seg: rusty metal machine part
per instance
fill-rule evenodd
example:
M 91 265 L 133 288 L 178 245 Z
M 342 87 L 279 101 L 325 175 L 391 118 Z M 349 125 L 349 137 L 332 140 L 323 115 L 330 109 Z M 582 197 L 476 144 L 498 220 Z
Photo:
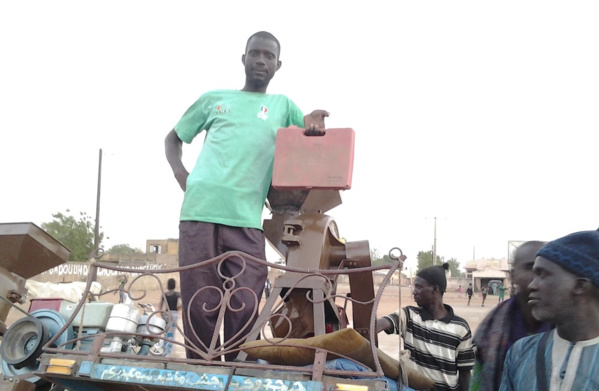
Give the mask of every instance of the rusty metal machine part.
M 272 189 L 269 193 L 269 204 L 273 219 L 264 221 L 264 231 L 266 237 L 286 260 L 287 266 L 312 270 L 328 270 L 342 268 L 358 268 L 371 266 L 370 251 L 368 241 L 344 242 L 340 240 L 337 226 L 333 218 L 323 213 L 342 203 L 338 190 L 303 190 L 289 191 Z M 289 316 L 293 324 L 290 328 L 288 323 L 280 319 L 272 323 L 272 331 L 275 336 L 301 337 L 325 334 L 327 325 L 336 324 L 340 327 L 345 327 L 342 311 L 329 297 L 320 311 L 314 311 L 307 289 L 326 291 L 325 282 L 312 277 L 301 283 L 311 285 L 305 289 L 298 289 L 298 282 L 304 278 L 298 273 L 289 272 L 275 281 L 275 288 L 284 294 L 288 288 L 295 287 L 277 314 Z M 371 272 L 349 274 L 351 296 L 354 304 L 352 308 L 354 328 L 364 336 L 368 338 L 370 334 L 370 315 L 373 309 L 374 289 Z
M 398 247 L 393 247 L 389 252 L 389 257 L 393 260 L 395 260 L 400 261 L 403 265 L 403 263 L 407 258 L 403 253 L 403 251 Z
M 64 263 L 68 260 L 70 253 L 69 249 L 46 232 L 33 223 L 0 223 L 0 265 L 15 274 L 25 279 L 30 278 L 54 267 Z
M 6 332 L 5 322 L 12 304 L 22 301 L 27 292 L 25 283 L 27 279 L 66 262 L 70 254 L 70 250 L 36 225 L 32 223 L 0 223 L 0 336 Z
M 353 304 L 353 328 L 366 338 L 370 340 L 370 316 L 374 306 L 372 301 L 374 297 L 374 285 L 372 276 L 372 272 L 364 272 L 362 273 L 355 273 L 349 274 L 350 287 L 352 299 L 356 300 Z M 348 268 L 361 268 L 371 266 L 370 250 L 368 241 L 360 241 L 356 242 L 350 242 L 346 243 L 346 258 L 344 266 Z M 375 332 L 375 344 L 377 344 Z
M 26 280 L 10 272 L 3 267 L 0 266 L 0 337 L 6 333 L 7 327 L 5 323 L 9 312 L 12 307 L 12 303 L 16 303 L 22 301 L 27 292 L 25 285 Z
M 32 223 L 0 223 L 0 333 L 3 337 L 0 364 L 5 379 L 0 379 L 0 389 L 4 390 L 23 391 L 36 389 L 36 383 L 41 382 L 40 378 L 30 374 L 39 366 L 36 360 L 41 353 L 41 348 L 48 340 L 51 333 L 61 328 L 64 323 L 56 325 L 53 315 L 48 316 L 43 310 L 39 315 L 39 319 L 35 316 L 25 317 L 20 319 L 8 329 L 5 322 L 14 303 L 23 303 L 27 292 L 25 285 L 27 279 L 66 262 L 70 254 L 70 250 L 36 225 Z
M 286 244 L 282 243 L 282 237 L 285 233 L 283 227 L 286 221 L 301 214 L 310 213 L 324 213 L 334 208 L 342 203 L 339 190 L 306 189 L 292 190 L 284 190 L 276 189 L 271 187 L 267 197 L 268 207 L 272 214 L 271 219 L 263 221 L 263 225 L 265 236 L 273 246 L 279 253 L 283 259 L 287 259 L 287 252 L 288 248 Z

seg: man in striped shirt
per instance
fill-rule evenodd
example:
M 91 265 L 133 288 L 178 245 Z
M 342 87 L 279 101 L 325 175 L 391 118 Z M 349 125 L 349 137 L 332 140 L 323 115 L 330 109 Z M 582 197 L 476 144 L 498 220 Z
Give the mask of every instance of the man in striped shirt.
M 566 236 L 548 243 L 538 251 L 533 268 L 535 277 L 528 286 L 530 293 L 528 302 L 536 319 L 554 324 L 554 330 L 521 339 L 515 343 L 508 352 L 504 365 L 504 369 L 500 391 L 584 391 L 599 390 L 599 231 L 581 231 Z
M 463 318 L 456 316 L 450 306 L 443 304 L 443 297 L 447 284 L 446 275 L 449 265 L 446 263 L 441 266 L 434 266 L 424 269 L 418 273 L 414 280 L 413 289 L 413 295 L 418 307 L 408 306 L 395 313 L 381 318 L 377 320 L 377 331 L 384 331 L 388 334 L 396 333 L 402 335 L 405 348 L 410 351 L 412 361 L 417 364 L 418 368 L 422 374 L 435 382 L 435 386 L 430 390 L 439 391 L 455 390 L 464 391 L 469 389 L 471 370 L 474 364 L 474 354 L 472 344 L 472 335 L 469 325 Z

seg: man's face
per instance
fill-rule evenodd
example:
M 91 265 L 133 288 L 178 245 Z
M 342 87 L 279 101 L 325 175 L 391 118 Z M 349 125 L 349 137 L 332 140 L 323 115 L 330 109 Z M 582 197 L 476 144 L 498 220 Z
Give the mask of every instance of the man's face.
M 542 243 L 538 245 L 531 245 L 527 246 L 525 245 L 517 250 L 514 256 L 514 262 L 512 272 L 512 281 L 517 286 L 517 290 L 520 295 L 522 295 L 526 301 L 530 292 L 527 286 L 531 283 L 535 276 L 533 269 L 537 251 L 542 247 Z
M 418 276 L 414 278 L 413 295 L 414 299 L 418 306 L 422 307 L 430 304 L 433 302 L 434 292 L 434 285 L 429 284 L 426 280 Z
M 573 307 L 573 293 L 578 277 L 562 268 L 561 266 L 542 257 L 537 257 L 534 264 L 533 269 L 535 276 L 533 280 L 528 287 L 529 293 L 529 303 L 534 317 L 539 320 L 559 324 L 560 320 L 568 317 L 568 310 Z
M 246 53 L 241 57 L 245 67 L 246 79 L 246 83 L 256 88 L 266 87 L 280 66 L 280 62 L 278 59 L 279 49 L 275 41 L 267 38 L 257 37 L 252 37 L 247 45 Z

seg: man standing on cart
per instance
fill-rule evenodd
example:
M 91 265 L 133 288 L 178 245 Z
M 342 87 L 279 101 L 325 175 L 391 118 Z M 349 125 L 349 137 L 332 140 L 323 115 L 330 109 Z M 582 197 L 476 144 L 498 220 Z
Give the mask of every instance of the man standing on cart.
M 167 159 L 181 188 L 185 192 L 180 217 L 179 266 L 199 265 L 210 259 L 229 251 L 238 250 L 260 259 L 265 260 L 265 242 L 261 219 L 264 203 L 271 183 L 276 132 L 279 128 L 293 125 L 306 128 L 306 135 L 322 135 L 319 126 L 329 114 L 323 110 L 317 110 L 306 116 L 287 96 L 265 93 L 270 81 L 281 66 L 279 41 L 270 33 L 262 31 L 252 35 L 247 42 L 245 52 L 241 58 L 246 73 L 245 86 L 240 90 L 216 90 L 205 93 L 189 108 L 165 139 L 165 148 Z M 213 263 L 180 272 L 184 330 L 188 340 L 187 358 L 207 358 L 199 352 L 213 352 L 218 346 L 211 346 L 219 310 L 207 311 L 221 305 L 231 304 L 224 316 L 224 340 L 235 343 L 226 347 L 232 348 L 241 341 L 242 335 L 235 336 L 241 330 L 245 334 L 251 330 L 256 318 L 258 301 L 262 294 L 267 276 L 267 266 L 233 257 L 221 263 Z M 189 143 L 204 130 L 206 135 L 202 149 L 193 170 L 189 174 L 182 162 L 182 142 Z M 226 276 L 234 279 L 236 288 L 247 288 L 236 291 L 228 303 L 221 303 L 221 294 L 226 288 L 224 284 Z M 224 356 L 228 361 L 236 358 L 234 353 Z M 198 289 L 203 289 L 202 293 L 193 298 Z

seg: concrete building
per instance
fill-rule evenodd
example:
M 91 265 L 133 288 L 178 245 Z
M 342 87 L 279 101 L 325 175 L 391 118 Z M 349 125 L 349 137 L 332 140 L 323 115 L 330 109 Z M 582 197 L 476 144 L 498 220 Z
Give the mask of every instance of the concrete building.
M 146 241 L 146 253 L 165 254 L 178 255 L 179 249 L 179 240 L 170 238 L 171 239 L 150 239 Z
M 506 286 L 510 286 L 511 282 L 510 277 L 508 260 L 504 258 L 500 259 L 481 259 L 467 262 L 464 268 L 466 271 L 466 278 L 472 283 L 475 292 L 480 292 L 482 286 L 488 287 L 490 283 L 501 281 Z

